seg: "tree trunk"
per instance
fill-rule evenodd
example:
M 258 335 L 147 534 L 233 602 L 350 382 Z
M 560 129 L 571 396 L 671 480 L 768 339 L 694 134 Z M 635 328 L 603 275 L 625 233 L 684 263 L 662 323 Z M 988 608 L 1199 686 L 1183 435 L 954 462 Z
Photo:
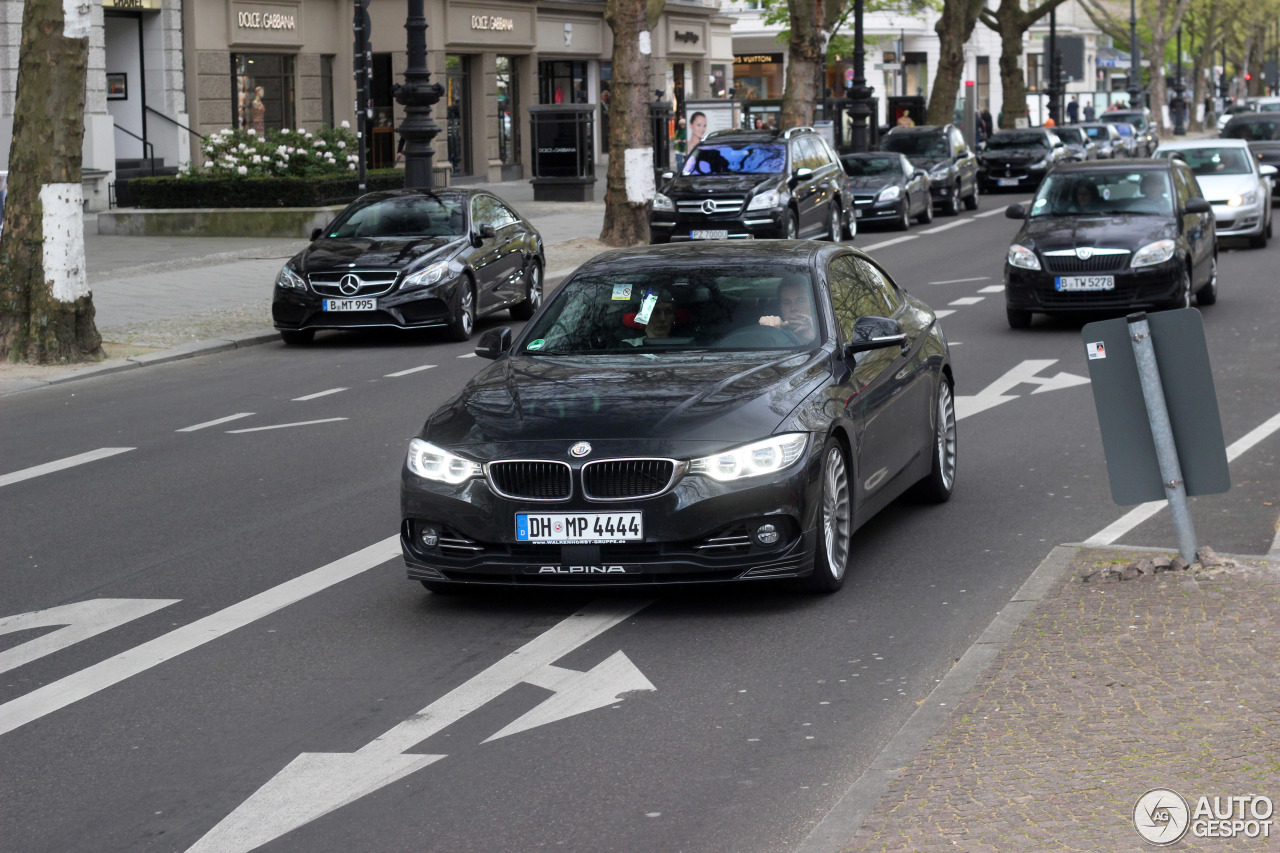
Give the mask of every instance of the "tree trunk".
M 1002 0 L 1000 9 L 997 13 L 998 23 L 997 31 L 1001 39 L 1001 55 L 999 59 L 1003 103 L 1000 116 L 1000 128 L 1014 128 L 1019 119 L 1028 119 L 1025 78 L 1020 63 L 1025 28 L 1020 23 L 1020 11 L 1017 0 Z M 1012 12 L 1006 12 L 1006 7 L 1012 7 Z
M 826 47 L 829 40 L 829 30 L 825 25 L 826 10 L 823 0 L 792 0 L 789 4 L 790 34 L 784 93 L 780 121 L 782 128 L 812 125 L 816 101 L 819 95 L 816 82 L 819 69 L 825 69 Z
M 964 47 L 970 38 L 981 11 L 985 6 L 985 0 L 945 0 L 940 18 L 934 26 L 940 40 L 940 50 L 937 68 L 929 101 L 926 122 L 931 125 L 946 124 L 953 120 L 954 109 L 964 71 Z M 976 105 L 979 111 L 982 105 Z
M 607 170 L 604 225 L 599 239 L 612 246 L 629 246 L 649 243 L 648 212 L 654 193 L 654 159 L 648 95 L 651 87 L 650 35 L 664 4 L 664 0 L 607 0 L 605 18 L 613 33 L 612 78 L 610 93 L 610 137 L 608 141 L 609 160 Z
M 85 276 L 81 173 L 90 5 L 66 4 L 71 19 L 66 19 L 60 0 L 25 0 L 4 225 L 0 241 L 0 347 L 11 362 L 60 363 L 102 358 L 101 340 L 94 323 L 94 307 Z

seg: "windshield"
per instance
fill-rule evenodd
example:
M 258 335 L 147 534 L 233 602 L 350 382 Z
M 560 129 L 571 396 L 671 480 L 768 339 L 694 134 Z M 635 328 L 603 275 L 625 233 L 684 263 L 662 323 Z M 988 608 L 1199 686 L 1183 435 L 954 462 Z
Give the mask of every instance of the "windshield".
M 1086 140 L 1081 129 L 1077 128 L 1055 128 L 1055 133 L 1065 144 L 1072 145 L 1082 145 Z
M 1110 138 L 1106 128 L 1094 126 L 1090 127 L 1082 128 L 1083 132 L 1090 138 L 1104 141 L 1108 141 Z
M 1247 151 L 1240 148 L 1205 147 L 1205 148 L 1171 150 L 1158 152 L 1158 156 L 1182 159 L 1188 164 L 1197 177 L 1225 175 L 1252 174 L 1252 168 Z
M 1258 108 L 1258 112 L 1280 112 L 1280 102 L 1269 103 L 1261 104 Z
M 1145 119 L 1141 114 L 1119 112 L 1115 113 L 1105 114 L 1101 116 L 1101 121 L 1111 123 L 1126 123 L 1134 125 L 1137 129 L 1143 129 L 1146 125 Z
M 994 150 L 1020 148 L 1035 148 L 1048 149 L 1050 145 L 1044 134 L 1036 133 L 1018 133 L 995 133 L 987 143 L 988 150 Z
M 784 144 L 736 143 L 718 143 L 708 144 L 704 142 L 695 148 L 686 162 L 682 174 L 690 175 L 763 174 L 782 174 L 786 166 L 786 149 Z
M 1222 132 L 1222 136 L 1229 138 L 1236 138 L 1251 141 L 1261 141 L 1280 140 L 1280 116 L 1275 119 L 1260 120 L 1254 119 L 1244 121 L 1234 120 L 1227 125 Z
M 1080 173 L 1052 174 L 1045 179 L 1032 205 L 1031 217 L 1054 216 L 1114 216 L 1130 214 L 1173 216 L 1173 206 L 1168 174 L 1163 171 L 1135 171 L 1130 172 Z
M 1116 129 L 1121 136 L 1129 137 L 1133 135 L 1134 129 L 1131 125 L 1126 123 L 1122 124 L 1115 124 Z
M 331 238 L 396 238 L 438 236 L 462 236 L 465 232 L 464 197 L 457 195 L 398 197 L 371 201 L 362 205 L 358 201 L 342 213 L 325 234 Z
M 871 176 L 900 174 L 902 170 L 900 159 L 896 156 L 887 157 L 850 157 L 842 159 L 845 172 L 851 176 Z
M 881 143 L 882 150 L 904 154 L 910 157 L 944 157 L 948 155 L 947 145 L 942 135 L 938 134 L 918 133 L 894 133 L 890 132 Z
M 812 278 L 807 267 L 787 265 L 759 265 L 682 266 L 578 275 L 560 288 L 546 310 L 524 334 L 518 349 L 530 355 L 628 353 L 658 358 L 663 352 L 736 349 L 747 350 L 782 350 L 807 348 L 818 340 Z

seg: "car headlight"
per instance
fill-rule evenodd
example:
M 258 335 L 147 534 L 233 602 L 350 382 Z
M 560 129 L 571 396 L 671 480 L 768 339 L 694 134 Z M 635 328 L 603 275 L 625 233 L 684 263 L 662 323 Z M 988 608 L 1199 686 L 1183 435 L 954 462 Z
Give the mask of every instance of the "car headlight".
M 779 190 L 775 189 L 757 195 L 751 199 L 747 206 L 746 210 L 753 210 L 774 208 L 781 206 L 781 195 Z
M 1041 265 L 1034 251 L 1028 248 L 1018 244 L 1014 244 L 1009 247 L 1007 257 L 1008 261 L 1011 266 L 1031 270 L 1041 270 Z
M 416 438 L 411 440 L 407 458 L 407 463 L 410 470 L 417 475 L 430 480 L 457 485 L 476 477 L 482 476 L 483 471 L 480 464 L 448 452 L 426 441 Z
M 1172 258 L 1176 248 L 1176 243 L 1172 240 L 1161 240 L 1140 248 L 1134 255 L 1130 266 L 1135 268 L 1163 263 Z
M 879 192 L 877 196 L 877 201 L 893 201 L 898 199 L 901 194 L 900 187 L 895 185 L 887 187 Z
M 808 433 L 793 433 L 780 435 L 704 457 L 690 460 L 689 474 L 702 474 L 722 482 L 777 472 L 794 463 L 803 453 L 809 438 Z
M 307 291 L 307 286 L 304 280 L 287 265 L 282 268 L 275 281 L 276 285 L 283 288 L 303 291 Z
M 431 285 L 440 281 L 448 271 L 450 264 L 446 261 L 440 261 L 430 265 L 425 268 L 407 276 L 401 284 L 401 288 L 419 287 Z
M 1235 195 L 1227 200 L 1227 206 L 1236 207 L 1248 204 L 1249 205 L 1255 204 L 1258 199 L 1257 191 L 1250 191 L 1245 193 Z
M 656 193 L 652 205 L 652 209 L 656 211 L 662 211 L 673 212 L 675 209 L 673 201 L 667 196 L 661 193 Z

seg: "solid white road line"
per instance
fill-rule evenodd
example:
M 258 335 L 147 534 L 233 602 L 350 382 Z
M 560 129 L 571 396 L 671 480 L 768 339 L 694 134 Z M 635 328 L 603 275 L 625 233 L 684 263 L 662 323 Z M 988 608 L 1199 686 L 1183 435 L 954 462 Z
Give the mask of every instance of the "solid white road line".
M 961 219 L 920 232 L 922 234 L 933 234 L 948 230 L 953 228 L 972 223 L 973 219 Z
M 887 247 L 911 240 L 917 239 L 918 235 L 906 235 L 895 238 L 863 247 L 854 247 L 867 252 Z
M 943 318 L 950 315 L 957 313 L 951 309 L 940 309 L 934 311 L 935 317 L 939 318 Z
M 951 284 L 966 283 L 989 280 L 991 276 L 980 276 L 978 277 L 974 277 L 950 280 L 936 281 L 927 282 L 931 285 L 944 285 Z
M 978 296 L 973 296 L 971 297 L 965 297 L 954 300 L 948 303 L 949 305 L 958 306 L 964 306 L 976 304 L 984 300 L 986 297 Z
M 116 448 L 103 448 L 85 453 L 0 476 L 0 487 L 5 486 L 35 477 L 106 458 L 137 449 L 130 447 L 120 447 Z
M 1161 500 L 1140 504 L 1113 523 L 1082 543 L 1092 547 L 1111 545 L 1122 536 L 1153 516 L 1167 505 L 1167 501 Z M 1280 412 L 1226 448 L 1227 461 L 1231 462 L 1280 429 Z
M 1004 215 L 1006 208 L 999 208 L 997 209 L 990 210 L 980 214 L 975 214 L 973 218 L 985 218 L 998 215 Z
M 348 420 L 344 417 L 333 418 L 273 425 L 254 428 L 248 428 L 236 430 L 228 430 L 228 434 L 239 434 L 278 429 L 334 422 Z
M 0 706 L 0 736 L 209 642 L 243 626 L 401 555 L 399 538 L 396 534 L 354 553 L 235 604 L 29 693 Z
M 1004 284 L 999 284 L 995 285 L 991 285 L 980 289 L 978 292 L 986 294 L 993 293 L 999 293 L 1004 292 L 1005 288 Z
M 321 397 L 345 391 L 347 388 L 339 387 L 292 399 L 292 401 L 307 401 Z
M 393 378 L 400 377 L 422 371 L 428 370 L 437 366 L 433 364 L 428 364 L 384 375 L 385 378 Z
M 209 427 L 215 426 L 254 415 L 255 413 L 249 412 L 244 413 L 239 413 L 218 419 L 175 430 L 177 432 L 192 432 Z

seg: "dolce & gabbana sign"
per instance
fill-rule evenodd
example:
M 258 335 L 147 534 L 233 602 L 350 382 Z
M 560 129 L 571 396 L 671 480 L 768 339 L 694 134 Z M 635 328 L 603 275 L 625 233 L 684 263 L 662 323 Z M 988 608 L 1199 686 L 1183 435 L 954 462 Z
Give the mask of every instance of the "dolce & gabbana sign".
M 261 45 L 294 46 L 302 43 L 302 22 L 300 12 L 300 3 L 258 2 L 251 0 L 232 0 L 229 5 L 231 45 Z
M 476 30 L 509 32 L 515 30 L 515 23 L 513 18 L 491 15 L 478 14 L 470 16 L 471 29 Z

